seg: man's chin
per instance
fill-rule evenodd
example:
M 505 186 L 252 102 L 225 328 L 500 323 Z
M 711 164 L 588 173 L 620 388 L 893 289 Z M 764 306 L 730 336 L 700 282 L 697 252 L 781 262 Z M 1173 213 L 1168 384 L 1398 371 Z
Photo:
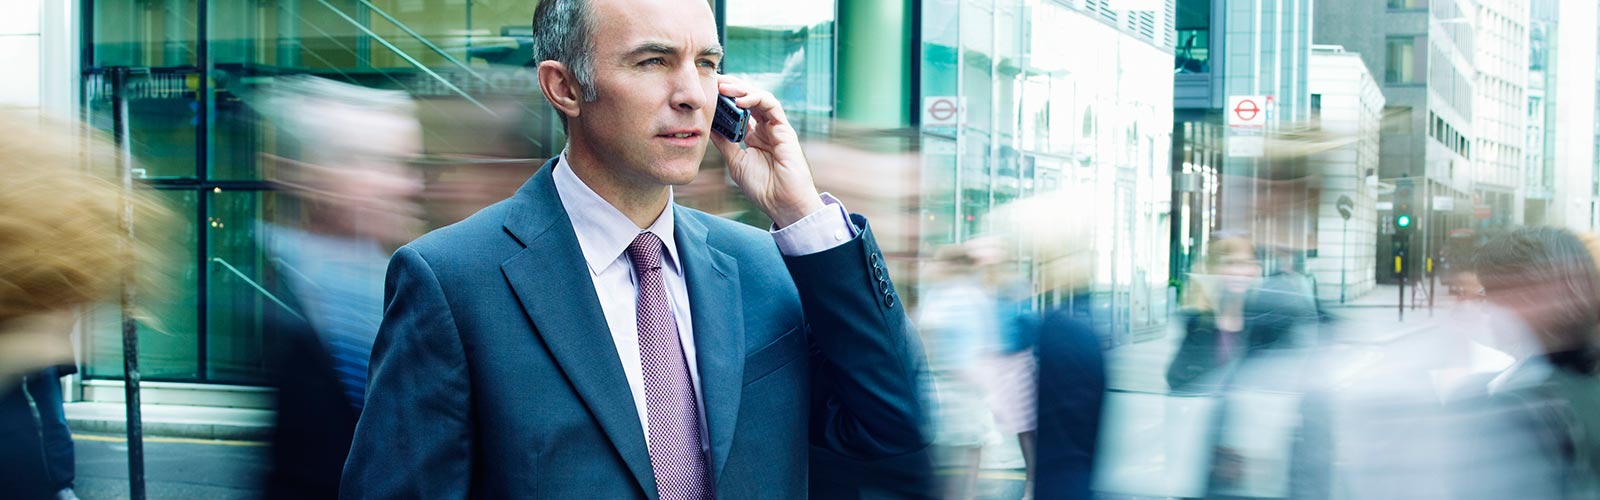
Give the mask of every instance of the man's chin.
M 704 150 L 691 155 L 673 155 L 657 164 L 657 174 L 662 181 L 671 185 L 684 185 L 693 181 L 696 177 L 704 157 Z
M 689 170 L 673 169 L 662 173 L 662 179 L 667 184 L 675 186 L 681 186 L 689 184 L 694 181 L 698 174 L 698 163 L 694 168 Z

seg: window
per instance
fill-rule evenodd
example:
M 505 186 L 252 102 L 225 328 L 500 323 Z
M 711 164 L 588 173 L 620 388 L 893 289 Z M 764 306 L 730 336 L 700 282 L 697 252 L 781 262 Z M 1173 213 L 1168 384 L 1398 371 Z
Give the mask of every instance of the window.
M 1385 83 L 1396 84 L 1407 84 L 1420 83 L 1419 76 L 1423 74 L 1423 64 L 1424 58 L 1418 56 L 1418 47 L 1427 45 L 1418 41 L 1424 41 L 1426 37 L 1416 36 L 1406 36 L 1402 37 L 1391 37 L 1386 42 Z
M 1387 0 L 1387 7 L 1392 10 L 1402 10 L 1423 9 L 1428 6 L 1428 0 Z
M 1177 31 L 1178 45 L 1175 49 L 1176 63 L 1176 73 L 1204 73 L 1209 71 L 1209 30 L 1203 29 L 1181 29 Z
M 137 299 L 147 313 L 137 324 L 141 376 L 147 381 L 252 385 L 268 383 L 269 348 L 280 340 L 269 319 L 300 308 L 282 298 L 290 271 L 280 252 L 273 251 L 274 233 L 267 224 L 302 222 L 289 196 L 279 196 L 276 158 L 298 158 L 304 147 L 249 100 L 279 76 L 307 74 L 345 83 L 405 91 L 418 99 L 420 124 L 430 152 L 476 158 L 541 158 L 559 151 L 543 105 L 497 104 L 498 94 L 525 95 L 527 52 L 515 50 L 535 6 L 531 1 L 461 8 L 461 2 L 401 2 L 391 11 L 365 4 L 371 21 L 354 21 L 355 2 L 290 8 L 288 3 L 213 2 L 178 0 L 170 2 L 102 2 L 85 13 L 81 104 L 91 126 L 105 133 L 113 127 L 113 111 L 125 107 L 128 147 L 138 183 L 153 189 L 174 214 L 166 223 L 135 221 L 142 237 L 167 239 L 182 250 Z M 98 309 L 84 321 L 82 370 L 86 379 L 123 378 L 121 319 L 115 307 Z M 449 56 L 431 45 L 377 43 L 381 36 L 401 29 L 415 37 L 447 44 L 461 33 L 501 33 L 495 44 L 480 44 Z M 439 97 L 456 94 L 443 89 L 465 80 L 482 84 L 457 90 L 487 104 L 464 112 Z M 435 179 L 460 178 L 470 171 L 450 160 L 429 163 Z M 486 134 L 458 135 L 462 130 L 516 131 L 516 141 L 484 141 Z M 87 167 L 100 174 L 118 174 L 120 164 L 93 157 Z M 116 67 L 142 67 L 117 85 L 109 76 Z M 789 59 L 749 47 L 750 59 Z M 457 70 L 483 75 L 480 79 L 457 79 Z

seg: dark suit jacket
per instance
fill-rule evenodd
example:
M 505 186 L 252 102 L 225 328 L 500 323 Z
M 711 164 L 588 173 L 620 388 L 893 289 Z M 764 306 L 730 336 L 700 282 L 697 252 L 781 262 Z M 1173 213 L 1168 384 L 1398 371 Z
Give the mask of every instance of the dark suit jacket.
M 398 250 L 391 261 L 386 287 L 386 312 L 373 353 L 366 403 L 344 471 L 341 495 L 345 498 L 559 498 L 656 499 L 657 493 L 642 428 L 615 348 L 573 230 L 555 191 L 552 162 L 547 164 L 513 196 L 457 224 L 433 232 Z M 689 293 L 710 449 L 709 464 L 717 499 L 806 498 L 808 445 L 855 457 L 882 458 L 918 452 L 926 446 L 915 382 L 923 360 L 864 217 L 852 216 L 861 234 L 843 245 L 812 255 L 784 258 L 767 232 L 675 205 L 676 236 Z
M 273 351 L 271 383 L 277 390 L 274 427 L 271 438 L 271 468 L 265 479 L 264 499 L 306 500 L 338 498 L 340 478 L 358 416 L 357 411 L 345 393 L 334 370 L 333 359 L 322 340 L 308 322 L 279 310 L 273 310 L 267 316 L 266 328 L 276 340 Z M 294 303 L 292 294 L 282 293 Z

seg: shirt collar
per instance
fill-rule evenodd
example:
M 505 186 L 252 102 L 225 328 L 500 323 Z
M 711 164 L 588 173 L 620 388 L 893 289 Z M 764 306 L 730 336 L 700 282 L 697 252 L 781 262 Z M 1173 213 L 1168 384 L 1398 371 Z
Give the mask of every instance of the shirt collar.
M 599 275 L 620 258 L 639 233 L 647 231 L 656 235 L 665 245 L 664 264 L 675 270 L 680 269 L 674 235 L 674 199 L 670 187 L 667 207 L 648 228 L 641 230 L 626 216 L 592 190 L 574 173 L 564 153 L 558 158 L 553 176 L 559 198 L 569 218 L 589 269 L 593 275 Z

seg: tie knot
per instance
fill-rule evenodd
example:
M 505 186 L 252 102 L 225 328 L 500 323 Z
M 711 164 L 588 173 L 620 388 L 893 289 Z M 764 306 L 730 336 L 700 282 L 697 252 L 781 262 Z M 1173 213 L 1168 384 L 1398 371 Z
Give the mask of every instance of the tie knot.
M 660 269 L 662 256 L 663 244 L 657 236 L 650 232 L 640 232 L 627 248 L 627 252 L 636 271 L 641 273 L 648 271 Z

